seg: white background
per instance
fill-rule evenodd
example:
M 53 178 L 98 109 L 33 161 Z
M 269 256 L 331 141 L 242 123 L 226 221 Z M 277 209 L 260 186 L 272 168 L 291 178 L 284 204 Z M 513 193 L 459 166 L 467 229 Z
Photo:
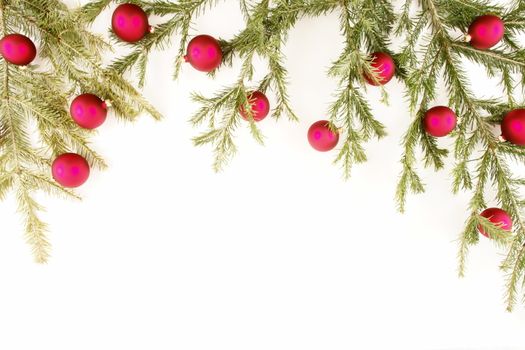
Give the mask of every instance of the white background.
M 406 215 L 398 214 L 393 200 L 401 152 L 399 142 L 410 121 L 400 82 L 389 83 L 390 107 L 379 104 L 379 89 L 367 90 L 377 118 L 388 126 L 389 136 L 366 146 L 370 162 L 355 168 L 351 181 L 343 182 L 340 170 L 330 164 L 335 154 L 314 152 L 307 143 L 306 132 L 312 122 L 324 118 L 336 84 L 325 75 L 329 63 L 338 56 L 342 41 L 338 29 L 337 14 L 319 18 L 302 20 L 293 31 L 285 48 L 290 76 L 290 96 L 301 122 L 265 120 L 259 124 L 266 137 L 266 147 L 258 146 L 245 126 L 238 131 L 239 154 L 222 174 L 211 171 L 211 148 L 194 149 L 190 140 L 196 133 L 187 121 L 197 106 L 189 102 L 190 91 L 213 94 L 218 87 L 235 81 L 238 67 L 221 70 L 215 81 L 185 65 L 177 83 L 170 78 L 177 47 L 152 54 L 144 93 L 166 117 L 161 123 L 145 117 L 134 125 L 119 123 L 110 117 L 93 141 L 94 148 L 104 154 L 111 166 L 107 172 L 93 172 L 89 182 L 79 190 L 85 200 L 75 202 L 40 196 L 48 210 L 43 216 L 50 224 L 53 255 L 48 265 L 35 265 L 22 236 L 22 227 L 13 196 L 0 204 L 0 350 L 124 349 L 231 350 L 262 349 L 524 349 L 525 310 L 521 304 L 514 313 L 507 313 L 503 302 L 504 280 L 498 268 L 503 253 L 484 238 L 471 252 L 467 277 L 459 280 L 456 273 L 457 236 L 463 227 L 469 194 L 450 195 L 450 169 L 439 173 L 422 170 L 428 193 L 409 199 Z M 236 1 L 227 1 L 196 21 L 193 32 L 231 38 L 243 25 Z M 495 85 L 471 66 L 470 70 L 480 94 L 493 95 Z M 104 34 L 110 22 L 111 10 L 96 22 L 95 30 Z M 265 65 L 257 64 L 259 77 L 265 73 Z M 439 142 L 446 146 L 453 142 L 446 138 Z M 447 103 L 445 94 L 435 104 Z

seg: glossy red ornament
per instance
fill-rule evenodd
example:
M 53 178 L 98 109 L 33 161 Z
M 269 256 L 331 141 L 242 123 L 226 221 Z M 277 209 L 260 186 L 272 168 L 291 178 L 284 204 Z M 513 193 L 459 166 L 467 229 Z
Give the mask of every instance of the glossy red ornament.
M 333 149 L 337 144 L 339 140 L 339 133 L 335 132 L 330 129 L 330 122 L 326 120 L 321 120 L 312 124 L 308 131 L 308 140 L 311 146 L 318 151 L 323 152 L 329 151 Z
M 117 37 L 126 42 L 136 42 L 142 39 L 146 34 L 150 32 L 151 28 L 149 25 L 147 15 L 142 8 L 134 4 L 126 3 L 118 6 L 113 13 L 112 20 L 112 28 Z
M 506 114 L 501 124 L 502 135 L 504 139 L 516 145 L 523 146 L 525 145 L 525 109 L 517 109 L 513 110 Z
M 456 115 L 453 110 L 448 107 L 444 106 L 435 106 L 427 111 L 423 119 L 423 125 L 426 132 L 431 135 L 437 137 L 442 137 L 448 135 L 456 127 L 457 119 Z
M 86 182 L 90 173 L 90 168 L 88 162 L 80 155 L 73 153 L 66 153 L 57 157 L 52 164 L 52 175 L 56 182 L 65 187 L 72 188 L 80 186 Z
M 503 20 L 497 16 L 493 15 L 484 15 L 476 18 L 469 27 L 468 32 L 469 43 L 475 48 L 483 50 L 488 49 L 494 46 L 504 37 L 505 27 Z
M 205 72 L 210 72 L 217 68 L 222 62 L 222 50 L 217 40 L 211 36 L 207 35 L 198 35 L 189 42 L 186 55 L 184 57 L 185 61 L 190 63 L 197 70 Z
M 88 129 L 93 129 L 98 127 L 103 124 L 106 119 L 107 113 L 107 107 L 105 102 L 95 95 L 86 93 L 78 96 L 73 100 L 70 106 L 70 113 L 73 119 L 80 127 Z
M 269 114 L 270 110 L 270 104 L 268 99 L 265 94 L 259 91 L 254 91 L 247 95 L 248 99 L 251 106 L 251 110 L 254 121 L 258 122 L 262 120 Z M 239 111 L 243 119 L 247 120 L 248 116 L 243 106 L 241 106 Z
M 492 223 L 496 225 L 501 225 L 501 228 L 507 231 L 512 231 L 512 220 L 509 214 L 505 211 L 499 208 L 489 208 L 484 210 L 484 211 L 480 213 L 481 216 L 486 218 Z M 483 236 L 489 237 L 488 235 L 480 225 L 478 229 Z
M 37 51 L 34 43 L 27 37 L 21 34 L 10 34 L 3 37 L 0 41 L 0 53 L 6 61 L 16 65 L 24 66 L 29 64 L 35 59 Z
M 375 86 L 387 84 L 393 77 L 395 73 L 396 66 L 394 61 L 391 56 L 386 53 L 380 52 L 376 52 L 371 54 L 370 58 L 371 60 L 371 66 L 376 70 L 379 77 L 379 83 L 377 83 L 366 73 L 364 77 L 366 81 L 370 84 Z

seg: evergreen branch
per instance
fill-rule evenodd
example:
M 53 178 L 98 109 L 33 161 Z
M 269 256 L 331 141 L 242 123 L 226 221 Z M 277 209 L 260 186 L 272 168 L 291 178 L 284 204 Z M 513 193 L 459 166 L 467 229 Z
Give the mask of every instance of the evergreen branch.
M 502 70 L 506 69 L 511 69 L 512 71 L 525 69 L 525 56 L 523 51 L 514 52 L 511 54 L 496 50 L 478 50 L 465 43 L 454 42 L 451 43 L 451 47 L 461 54 L 475 62 L 485 66 Z
M 40 220 L 37 213 L 42 209 L 31 197 L 30 192 L 30 184 L 24 181 L 24 172 L 23 159 L 25 154 L 29 152 L 29 141 L 23 130 L 22 116 L 11 106 L 10 99 L 10 74 L 11 69 L 8 63 L 4 59 L 2 74 L 2 104 L 0 104 L 0 115 L 6 124 L 6 128 L 4 137 L 9 137 L 10 141 L 7 147 L 10 148 L 9 152 L 3 160 L 2 168 L 11 167 L 11 175 L 2 182 L 7 184 L 3 186 L 5 190 L 13 185 L 13 176 L 14 178 L 14 186 L 17 192 L 17 198 L 19 211 L 25 218 L 25 232 L 27 241 L 31 245 L 35 261 L 39 263 L 44 263 L 49 255 L 49 245 L 46 238 L 46 227 Z M 0 0 L 0 36 L 2 37 L 8 32 L 7 15 L 4 0 Z
M 38 42 L 38 55 L 46 63 L 41 66 L 16 67 L 5 60 L 0 61 L 0 198 L 4 197 L 8 190 L 15 191 L 18 204 L 18 210 L 24 218 L 26 239 L 31 246 L 36 261 L 43 264 L 49 256 L 50 245 L 46 237 L 47 226 L 40 217 L 43 208 L 33 197 L 37 191 L 68 198 L 80 198 L 71 190 L 61 186 L 51 178 L 51 160 L 64 152 L 76 152 L 85 157 L 91 167 L 104 168 L 106 164 L 100 155 L 91 148 L 88 139 L 93 133 L 79 128 L 69 115 L 68 102 L 78 91 L 94 93 L 111 102 L 116 116 L 131 120 L 144 110 L 157 119 L 161 116 L 141 95 L 137 90 L 117 73 L 102 66 L 101 53 L 109 48 L 106 42 L 86 29 L 85 23 L 79 21 L 80 12 L 71 12 L 60 0 L 0 0 L 0 38 L 9 33 L 25 33 Z M 102 1 L 92 5 L 103 6 Z M 36 130 L 36 137 L 31 137 Z
M 479 239 L 479 227 L 483 228 L 494 242 L 508 248 L 509 252 L 501 267 L 508 272 L 506 297 L 508 309 L 511 310 L 516 301 L 518 286 L 523 279 L 525 272 L 522 249 L 525 236 L 521 214 L 523 200 L 519 197 L 516 185 L 519 181 L 512 178 L 510 170 L 505 163 L 504 156 L 520 159 L 524 159 L 520 149 L 497 141 L 491 130 L 492 124 L 501 122 L 502 115 L 515 104 L 512 92 L 516 86 L 513 74 L 525 75 L 525 56 L 515 43 L 511 33 L 505 36 L 505 42 L 510 50 L 476 50 L 469 45 L 453 40 L 448 33 L 449 29 L 465 30 L 469 23 L 481 13 L 503 13 L 503 9 L 491 6 L 486 2 L 478 2 L 467 0 L 453 0 L 447 1 L 421 0 L 422 12 L 415 17 L 418 28 L 414 29 L 406 8 L 398 27 L 410 31 L 408 43 L 401 55 L 402 61 L 416 63 L 416 46 L 425 22 L 429 24 L 430 35 L 423 47 L 424 53 L 418 68 L 413 70 L 407 82 L 412 109 L 418 105 L 418 116 L 409 128 L 404 141 L 405 153 L 402 159 L 403 169 L 397 193 L 398 203 L 403 211 L 407 187 L 412 182 L 416 190 L 423 190 L 420 179 L 413 176 L 414 150 L 419 136 L 425 155 L 425 166 L 433 165 L 437 169 L 443 166 L 442 158 L 447 153 L 436 153 L 435 141 L 427 135 L 422 127 L 422 113 L 427 110 L 428 101 L 434 98 L 436 90 L 436 81 L 430 78 L 439 70 L 443 71 L 445 84 L 449 93 L 449 104 L 461 118 L 455 134 L 455 155 L 457 164 L 453 171 L 453 193 L 463 189 L 472 190 L 474 178 L 475 184 L 470 205 L 470 214 L 460 238 L 458 256 L 460 277 L 464 274 L 469 246 L 476 244 Z M 508 96 L 508 105 L 491 100 L 477 100 L 471 91 L 467 77 L 461 66 L 460 56 L 466 58 L 484 67 L 490 77 L 501 73 L 501 83 Z M 511 216 L 514 223 L 515 237 L 478 215 L 486 207 L 485 192 L 487 186 L 495 187 L 498 202 Z M 483 146 L 484 150 L 482 157 L 472 159 L 478 145 Z M 471 161 L 478 165 L 472 172 L 468 166 Z M 484 112 L 491 116 L 484 117 Z M 512 32 L 519 30 L 513 27 Z
M 44 210 L 32 197 L 29 190 L 27 190 L 27 184 L 20 184 L 18 188 L 17 197 L 19 211 L 25 216 L 25 234 L 27 243 L 31 246 L 35 262 L 40 263 L 46 263 L 49 257 L 50 245 L 46 237 L 47 231 L 47 225 L 38 217 L 38 212 Z

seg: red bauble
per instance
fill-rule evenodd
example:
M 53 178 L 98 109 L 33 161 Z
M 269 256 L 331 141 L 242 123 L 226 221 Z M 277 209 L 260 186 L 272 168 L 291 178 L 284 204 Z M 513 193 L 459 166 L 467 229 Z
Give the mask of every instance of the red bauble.
M 222 62 L 222 50 L 217 40 L 211 36 L 207 35 L 198 35 L 189 42 L 187 49 L 187 53 L 184 57 L 185 61 L 190 63 L 197 70 L 205 72 L 210 72 L 217 68 Z
M 484 210 L 484 211 L 480 213 L 481 216 L 487 218 L 492 223 L 499 226 L 503 229 L 508 231 L 512 230 L 512 220 L 507 212 L 499 208 L 489 208 Z M 489 236 L 480 225 L 478 227 L 479 232 L 488 238 Z
M 516 145 L 525 146 L 525 109 L 516 109 L 506 114 L 501 124 L 502 135 L 504 139 Z
M 339 140 L 339 133 L 335 132 L 330 129 L 330 122 L 326 120 L 320 120 L 311 125 L 308 131 L 308 140 L 311 146 L 318 151 L 323 152 L 329 151 L 333 149 L 337 144 Z
M 268 99 L 265 94 L 259 91 L 254 91 L 247 95 L 248 99 L 251 106 L 251 110 L 254 121 L 258 122 L 262 120 L 269 114 L 270 110 L 270 104 Z M 249 118 L 243 106 L 241 106 L 239 111 L 242 117 L 246 120 Z
M 37 51 L 35 46 L 33 42 L 27 37 L 23 35 L 19 34 L 10 34 L 3 37 L 0 41 L 0 53 L 5 60 L 13 64 L 18 65 L 24 66 L 29 64 L 35 59 Z
M 147 15 L 142 8 L 137 5 L 126 3 L 118 6 L 115 10 L 112 17 L 112 28 L 117 37 L 126 42 L 136 42 L 142 39 L 146 34 L 150 32 L 150 28 Z
M 503 20 L 497 16 L 493 15 L 484 15 L 476 18 L 469 27 L 468 32 L 470 44 L 475 48 L 483 50 L 491 48 L 499 42 L 504 37 L 505 26 Z
M 64 187 L 72 188 L 80 186 L 86 182 L 90 173 L 90 168 L 88 162 L 80 155 L 73 153 L 66 153 L 57 157 L 52 164 L 52 173 L 53 177 L 58 183 Z
M 93 129 L 98 127 L 103 124 L 106 119 L 107 113 L 107 107 L 104 101 L 101 100 L 98 96 L 91 94 L 83 94 L 76 97 L 72 102 L 70 108 L 70 113 L 73 119 L 80 127 L 88 129 Z
M 376 52 L 371 54 L 370 58 L 371 60 L 371 65 L 377 73 L 379 79 L 379 83 L 375 82 L 372 77 L 367 74 L 366 73 L 364 77 L 369 84 L 376 86 L 380 85 L 384 85 L 390 81 L 394 75 L 396 67 L 394 61 L 391 56 L 386 53 L 380 52 Z
M 457 119 L 456 114 L 449 108 L 445 106 L 437 106 L 428 110 L 425 114 L 423 121 L 424 128 L 427 133 L 433 136 L 438 137 L 442 137 L 447 135 L 456 127 Z

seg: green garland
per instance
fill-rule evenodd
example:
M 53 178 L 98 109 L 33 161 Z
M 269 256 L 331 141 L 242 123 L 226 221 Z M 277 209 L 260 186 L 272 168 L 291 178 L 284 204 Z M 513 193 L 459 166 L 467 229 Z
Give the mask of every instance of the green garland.
M 397 77 L 406 87 L 406 96 L 413 119 L 403 139 L 402 169 L 397 187 L 396 198 L 400 211 L 404 211 L 408 193 L 421 193 L 426 189 L 417 171 L 418 165 L 443 170 L 445 157 L 454 156 L 452 192 L 467 191 L 473 193 L 466 225 L 459 239 L 459 275 L 464 274 L 468 249 L 479 241 L 479 226 L 483 227 L 495 243 L 507 248 L 507 255 L 500 266 L 507 276 L 506 298 L 508 310 L 512 309 L 520 295 L 524 297 L 525 271 L 525 229 L 521 212 L 525 202 L 519 193 L 525 179 L 510 171 L 509 163 L 513 161 L 525 162 L 525 149 L 500 140 L 491 132 L 507 112 L 520 106 L 513 93 L 525 87 L 525 52 L 516 38 L 525 31 L 525 4 L 518 0 L 506 8 L 491 5 L 488 1 L 460 0 L 406 0 L 398 11 L 388 0 L 239 0 L 240 7 L 245 19 L 245 27 L 234 37 L 220 40 L 224 65 L 239 67 L 236 82 L 207 97 L 197 93 L 192 98 L 201 106 L 190 119 L 195 126 L 206 125 L 208 129 L 194 138 L 195 145 L 210 145 L 215 153 L 214 170 L 221 170 L 236 152 L 235 133 L 241 124 L 240 107 L 249 108 L 248 95 L 252 90 L 271 91 L 276 95 L 272 116 L 277 119 L 284 116 L 297 121 L 287 93 L 287 73 L 282 48 L 289 32 L 300 19 L 335 13 L 339 15 L 341 35 L 345 43 L 337 60 L 331 64 L 328 75 L 340 84 L 327 111 L 331 122 L 339 128 L 343 142 L 334 161 L 342 167 L 345 178 L 349 178 L 354 165 L 366 161 L 365 142 L 386 136 L 385 128 L 374 116 L 366 96 L 365 75 L 378 77 L 369 60 L 370 52 L 386 52 L 395 59 Z M 32 168 L 46 169 L 48 160 L 24 143 L 24 117 L 29 114 L 38 121 L 40 114 L 50 117 L 58 126 L 40 131 L 51 155 L 71 147 L 84 152 L 93 164 L 104 164 L 85 144 L 85 133 L 75 128 L 65 114 L 63 106 L 70 90 L 63 90 L 64 77 L 78 89 L 105 78 L 95 91 L 103 95 L 109 94 L 106 83 L 122 88 L 111 100 L 120 102 L 115 108 L 120 115 L 135 116 L 143 109 L 158 117 L 157 113 L 142 100 L 137 105 L 129 105 L 137 93 L 119 77 L 127 72 L 137 75 L 140 86 L 144 85 L 149 54 L 152 50 L 169 46 L 173 40 L 178 40 L 179 54 L 174 59 L 174 77 L 178 76 L 189 39 L 195 33 L 190 30 L 192 22 L 205 11 L 212 11 L 218 0 L 129 1 L 140 6 L 149 14 L 161 16 L 163 20 L 151 34 L 132 46 L 131 53 L 115 60 L 108 69 L 101 69 L 97 59 L 106 44 L 84 30 L 110 5 L 124 1 L 101 0 L 93 1 L 71 13 L 55 1 L 14 1 L 2 0 L 0 10 L 13 28 L 17 23 L 23 32 L 35 34 L 48 47 L 61 47 L 61 50 L 48 50 L 54 70 L 49 74 L 54 82 L 42 96 L 61 96 L 59 101 L 38 101 L 47 108 L 36 111 L 33 104 L 11 124 L 7 105 L 2 105 L 0 130 L 14 141 L 0 144 L 0 170 L 13 163 L 13 149 L 24 149 L 23 155 L 30 154 L 17 169 L 0 176 L 0 196 L 13 186 L 17 178 L 22 211 L 29 217 L 28 232 L 35 232 L 35 209 L 25 196 L 33 189 L 57 188 L 54 183 L 34 180 Z M 455 146 L 450 150 L 439 148 L 435 139 L 425 132 L 421 122 L 424 114 L 432 105 L 438 91 L 446 89 L 449 99 L 448 105 L 460 118 L 457 128 L 451 135 Z M 463 35 L 474 19 L 483 14 L 496 14 L 504 20 L 506 29 L 504 40 L 494 49 L 483 51 L 475 49 L 464 41 Z M 484 66 L 489 77 L 499 77 L 504 95 L 493 99 L 479 99 L 474 95 L 463 67 L 465 60 Z M 495 189 L 497 204 L 511 215 L 515 227 L 512 234 L 493 224 L 478 214 L 488 205 L 486 194 L 489 189 Z M 27 91 L 31 74 L 37 74 L 34 70 L 20 71 L 3 64 L 0 77 L 18 74 L 18 81 Z M 257 55 L 268 65 L 263 79 L 254 82 L 254 59 Z M 252 117 L 247 125 L 255 139 L 263 144 L 263 137 Z M 405 44 L 394 53 L 390 48 L 390 40 L 399 36 Z M 47 18 L 41 22 L 20 21 L 18 13 L 34 18 Z M 61 26 L 71 29 L 65 39 L 57 39 L 56 34 L 64 35 Z M 43 16 L 36 7 L 55 13 L 56 17 Z M 76 63 L 77 56 L 88 69 L 80 70 Z M 69 40 L 71 50 L 55 40 Z M 0 91 L 4 94 L 13 94 L 8 85 Z M 388 87 L 383 87 L 383 95 L 386 102 Z M 37 253 L 38 260 L 45 260 L 45 255 Z

